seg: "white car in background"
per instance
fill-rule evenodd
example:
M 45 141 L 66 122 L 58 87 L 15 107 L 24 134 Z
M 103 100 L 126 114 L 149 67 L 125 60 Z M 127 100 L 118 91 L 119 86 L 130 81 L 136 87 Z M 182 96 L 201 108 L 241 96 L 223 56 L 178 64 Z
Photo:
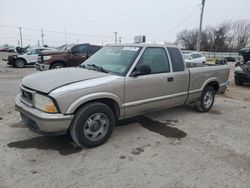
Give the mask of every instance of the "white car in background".
M 185 62 L 190 63 L 206 63 L 206 58 L 202 53 L 196 52 L 191 52 L 189 53 L 185 53 L 184 52 L 183 57 L 185 61 Z
M 7 64 L 10 65 L 15 66 L 13 67 L 22 68 L 26 66 L 24 65 L 33 65 L 37 62 L 38 58 L 38 54 L 43 51 L 46 50 L 52 50 L 52 48 L 47 48 L 41 47 L 39 48 L 35 48 L 31 49 L 27 52 L 21 55 L 11 55 L 8 57 Z

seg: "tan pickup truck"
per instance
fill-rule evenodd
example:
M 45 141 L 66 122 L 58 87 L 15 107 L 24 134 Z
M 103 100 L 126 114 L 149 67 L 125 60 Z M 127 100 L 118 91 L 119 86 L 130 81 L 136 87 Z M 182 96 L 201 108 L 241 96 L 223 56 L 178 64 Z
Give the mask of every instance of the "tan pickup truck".
M 110 136 L 116 121 L 122 119 L 152 111 L 193 103 L 197 111 L 202 112 L 208 112 L 214 103 L 215 94 L 219 94 L 224 92 L 228 84 L 228 79 L 229 69 L 228 65 L 185 64 L 180 50 L 176 47 L 151 44 L 125 44 L 123 45 L 108 45 L 104 47 L 78 67 L 74 68 L 65 68 L 36 73 L 25 77 L 22 81 L 20 92 L 16 98 L 16 110 L 20 112 L 21 116 L 27 127 L 36 132 L 42 134 L 65 134 L 69 132 L 74 141 L 80 146 L 93 147 L 103 144 Z

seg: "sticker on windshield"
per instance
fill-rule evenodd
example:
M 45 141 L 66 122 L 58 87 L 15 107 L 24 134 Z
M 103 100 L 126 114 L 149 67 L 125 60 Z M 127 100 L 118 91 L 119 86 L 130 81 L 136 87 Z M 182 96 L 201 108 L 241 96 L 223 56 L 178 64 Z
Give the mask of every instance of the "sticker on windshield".
M 136 51 L 140 48 L 136 47 L 124 47 L 123 50 L 132 51 Z

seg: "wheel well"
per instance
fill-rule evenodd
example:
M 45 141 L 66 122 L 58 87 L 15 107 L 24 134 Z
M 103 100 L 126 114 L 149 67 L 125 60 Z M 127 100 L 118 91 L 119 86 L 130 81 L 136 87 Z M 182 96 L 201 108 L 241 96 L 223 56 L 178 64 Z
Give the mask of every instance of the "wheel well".
M 116 119 L 118 119 L 120 115 L 120 109 L 118 104 L 115 100 L 108 98 L 103 98 L 101 99 L 97 99 L 89 101 L 88 101 L 85 103 L 84 103 L 77 108 L 74 112 L 74 113 L 83 106 L 89 103 L 96 102 L 102 103 L 105 104 L 110 107 L 114 114 Z
M 53 61 L 50 66 L 50 69 L 54 64 L 59 63 L 64 64 L 62 65 L 66 66 L 66 63 L 63 61 Z
M 209 86 L 211 86 L 214 90 L 216 94 L 219 89 L 219 83 L 217 81 L 213 81 L 208 84 L 207 85 L 206 87 Z

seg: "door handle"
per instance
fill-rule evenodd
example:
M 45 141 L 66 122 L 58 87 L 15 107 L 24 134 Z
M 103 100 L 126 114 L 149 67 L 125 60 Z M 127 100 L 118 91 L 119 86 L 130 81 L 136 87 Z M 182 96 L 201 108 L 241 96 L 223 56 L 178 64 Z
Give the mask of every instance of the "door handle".
M 169 82 L 171 82 L 175 79 L 172 77 L 168 77 L 167 80 Z

